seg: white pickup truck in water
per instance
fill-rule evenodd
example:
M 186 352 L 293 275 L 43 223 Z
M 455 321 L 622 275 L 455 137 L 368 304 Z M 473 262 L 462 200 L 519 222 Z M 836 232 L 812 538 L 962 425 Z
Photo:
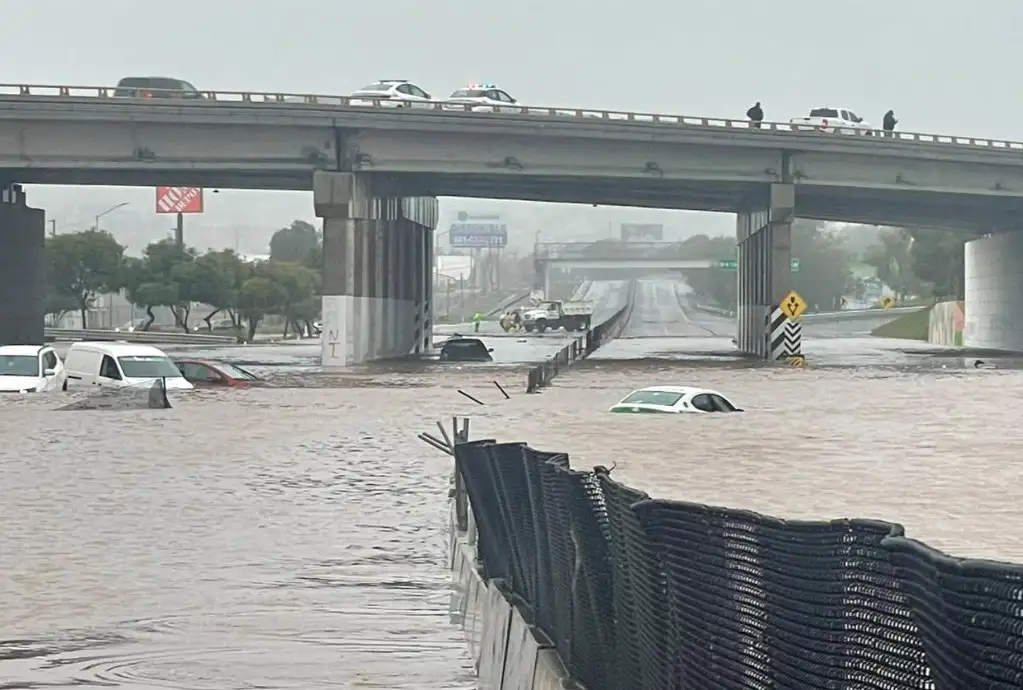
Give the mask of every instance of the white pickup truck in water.
M 522 317 L 522 327 L 528 332 L 536 331 L 541 332 L 563 328 L 567 331 L 575 330 L 584 331 L 589 328 L 594 309 L 591 301 L 566 302 L 555 300 L 547 300 L 523 312 Z
M 874 128 L 851 110 L 843 108 L 830 108 L 826 107 L 812 109 L 807 117 L 793 118 L 789 121 L 797 131 L 819 131 L 852 134 L 870 135 L 874 134 Z

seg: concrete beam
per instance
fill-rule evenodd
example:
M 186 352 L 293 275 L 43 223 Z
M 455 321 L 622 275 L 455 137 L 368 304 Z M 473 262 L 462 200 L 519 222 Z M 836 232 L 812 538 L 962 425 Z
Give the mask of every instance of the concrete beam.
M 347 145 L 358 152 L 356 169 L 374 172 L 420 172 L 441 171 L 452 174 L 480 173 L 491 175 L 520 176 L 553 175 L 583 177 L 770 183 L 781 179 L 783 159 L 780 151 L 728 147 L 684 146 L 668 146 L 659 141 L 625 142 L 616 140 L 579 142 L 570 140 L 548 140 L 537 136 L 495 138 L 476 134 L 441 134 L 425 137 L 416 132 L 361 131 L 348 138 Z

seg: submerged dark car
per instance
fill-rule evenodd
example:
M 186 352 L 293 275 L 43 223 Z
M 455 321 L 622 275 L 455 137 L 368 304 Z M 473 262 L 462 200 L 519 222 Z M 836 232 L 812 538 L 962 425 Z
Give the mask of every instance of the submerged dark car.
M 440 351 L 440 361 L 487 362 L 493 361 L 491 354 L 494 348 L 488 348 L 480 339 L 476 338 L 453 337 L 442 344 Z

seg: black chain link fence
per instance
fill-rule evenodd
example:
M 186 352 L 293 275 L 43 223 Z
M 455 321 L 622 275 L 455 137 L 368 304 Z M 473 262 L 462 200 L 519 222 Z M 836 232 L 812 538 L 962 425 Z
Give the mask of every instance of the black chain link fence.
M 547 636 L 573 677 L 590 690 L 755 690 L 771 689 L 900 690 L 1018 690 L 1023 687 L 1023 566 L 951 558 L 905 536 L 898 524 L 867 520 L 787 521 L 750 512 L 656 499 L 613 480 L 603 467 L 587 473 L 570 469 L 566 454 L 539 452 L 523 444 L 480 441 L 456 446 L 456 464 L 475 516 L 482 567 L 517 605 L 525 618 Z

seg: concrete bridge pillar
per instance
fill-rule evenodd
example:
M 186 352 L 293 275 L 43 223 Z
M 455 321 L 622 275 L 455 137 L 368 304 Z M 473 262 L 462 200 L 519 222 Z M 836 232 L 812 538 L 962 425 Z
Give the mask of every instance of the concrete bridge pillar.
M 794 218 L 795 196 L 794 186 L 790 184 L 771 184 L 764 195 L 751 201 L 748 207 L 738 214 L 736 230 L 737 252 L 737 348 L 743 352 L 767 359 L 770 354 L 767 323 L 770 314 L 791 288 L 791 223 Z
M 45 260 L 45 214 L 43 210 L 27 207 L 25 194 L 20 185 L 0 186 L 0 345 L 41 345 L 44 340 L 44 326 L 46 306 Z
M 1019 352 L 1023 352 L 1023 232 L 1005 232 L 966 242 L 964 253 L 964 283 L 965 299 L 963 324 L 955 324 L 956 315 L 951 309 L 948 313 L 946 331 L 962 330 L 962 343 L 965 347 Z M 936 316 L 932 313 L 932 328 L 940 327 L 935 323 Z
M 314 209 L 323 221 L 323 327 L 321 361 L 324 366 L 345 366 L 429 351 L 432 335 L 432 254 L 424 243 L 432 242 L 432 227 L 423 224 L 437 221 L 436 199 L 401 199 L 375 196 L 369 177 L 353 173 L 317 172 L 314 176 Z

